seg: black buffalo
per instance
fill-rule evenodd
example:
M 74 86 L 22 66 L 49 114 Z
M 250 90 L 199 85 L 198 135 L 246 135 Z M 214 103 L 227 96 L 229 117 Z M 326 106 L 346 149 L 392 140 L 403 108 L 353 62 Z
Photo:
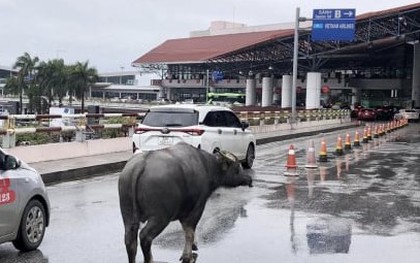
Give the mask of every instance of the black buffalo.
M 198 149 L 184 143 L 180 143 L 174 146 L 160 150 L 134 155 L 126 164 L 120 175 L 118 184 L 121 212 L 125 229 L 125 244 L 130 263 L 134 263 L 137 251 L 137 236 L 141 223 L 147 222 L 140 232 L 139 237 L 145 263 L 153 263 L 151 248 L 153 239 L 159 235 L 171 221 L 179 220 L 185 233 L 185 245 L 181 259 L 184 263 L 192 262 L 193 254 L 195 230 L 204 210 L 206 202 L 214 190 L 221 186 L 228 187 L 234 187 L 242 185 L 252 186 L 252 177 L 243 173 L 239 161 L 231 154 L 223 153 L 219 151 L 214 154 Z

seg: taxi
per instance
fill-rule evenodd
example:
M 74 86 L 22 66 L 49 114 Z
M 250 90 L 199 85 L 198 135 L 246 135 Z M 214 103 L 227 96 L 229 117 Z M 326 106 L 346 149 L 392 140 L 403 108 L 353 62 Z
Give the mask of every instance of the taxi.
M 42 243 L 46 228 L 49 224 L 50 208 L 50 204 L 45 186 L 39 173 L 27 164 L 16 157 L 8 154 L 0 148 L 0 243 L 12 242 L 15 248 L 22 251 L 28 251 L 36 249 Z

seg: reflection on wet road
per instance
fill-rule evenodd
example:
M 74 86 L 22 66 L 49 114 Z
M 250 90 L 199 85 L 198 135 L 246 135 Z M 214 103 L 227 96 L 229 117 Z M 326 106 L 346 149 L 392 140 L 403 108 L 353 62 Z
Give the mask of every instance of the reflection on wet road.
M 418 262 L 420 253 L 420 124 L 411 125 L 348 150 L 341 156 L 335 155 L 335 144 L 339 135 L 343 137 L 344 131 L 257 146 L 257 157 L 254 169 L 248 172 L 253 174 L 255 181 L 254 188 L 242 187 L 231 189 L 220 189 L 211 196 L 197 230 L 198 252 L 197 262 L 205 263 L 224 262 L 228 263 L 265 262 Z M 127 262 L 123 238 L 123 229 L 117 198 L 117 174 L 103 177 L 51 186 L 49 190 L 53 211 L 51 226 L 39 251 L 27 256 L 32 260 L 27 261 L 9 245 L 0 245 L 0 262 L 60 262 Z M 183 245 L 184 235 L 178 222 L 174 222 L 154 241 L 153 250 L 155 259 L 160 262 L 178 262 Z M 328 146 L 328 161 L 321 163 L 314 169 L 304 169 L 309 141 L 314 140 L 317 155 L 321 139 L 325 139 Z M 284 176 L 289 144 L 294 144 L 298 167 L 296 176 Z

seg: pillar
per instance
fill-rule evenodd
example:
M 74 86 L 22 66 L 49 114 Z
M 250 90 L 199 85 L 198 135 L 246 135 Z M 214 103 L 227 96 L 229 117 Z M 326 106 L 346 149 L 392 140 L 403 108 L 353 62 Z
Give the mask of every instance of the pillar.
M 262 101 L 261 106 L 264 107 L 272 105 L 273 97 L 273 82 L 271 77 L 263 77 L 262 82 Z
M 290 75 L 283 75 L 282 78 L 281 100 L 281 107 L 284 108 L 290 108 L 292 105 L 291 99 L 292 85 L 292 76 Z
M 306 109 L 316 109 L 320 108 L 320 104 L 321 84 L 321 73 L 317 72 L 308 72 L 307 74 L 306 95 Z
M 246 83 L 246 101 L 245 105 L 248 106 L 256 105 L 256 82 L 255 78 L 247 78 Z
M 352 88 L 351 105 L 353 105 L 353 107 L 356 103 L 360 103 L 361 101 L 361 94 L 360 89 L 356 88 Z
M 419 107 L 420 105 L 420 44 L 416 43 L 415 45 L 414 43 L 413 65 L 412 74 L 412 94 L 411 96 L 412 104 L 411 106 L 415 107 Z

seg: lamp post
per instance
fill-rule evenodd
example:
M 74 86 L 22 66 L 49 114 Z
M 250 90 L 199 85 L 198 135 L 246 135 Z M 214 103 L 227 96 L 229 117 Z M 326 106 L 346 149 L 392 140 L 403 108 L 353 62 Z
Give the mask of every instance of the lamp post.
M 207 69 L 206 72 L 206 97 L 205 95 L 206 99 L 206 104 L 208 103 L 208 99 L 209 87 L 209 69 Z
M 120 86 L 122 84 L 122 80 L 124 68 L 123 65 L 121 68 L 120 66 L 121 72 L 121 73 L 119 81 Z
M 309 20 L 303 17 L 300 17 L 300 9 L 298 6 L 296 9 L 296 15 L 294 32 L 293 63 L 292 92 L 292 96 L 291 100 L 292 106 L 292 114 L 290 124 L 291 122 L 292 128 L 293 129 L 294 129 L 293 125 L 296 121 L 296 88 L 297 82 L 298 60 L 298 52 L 299 30 L 299 22 L 303 22 Z

